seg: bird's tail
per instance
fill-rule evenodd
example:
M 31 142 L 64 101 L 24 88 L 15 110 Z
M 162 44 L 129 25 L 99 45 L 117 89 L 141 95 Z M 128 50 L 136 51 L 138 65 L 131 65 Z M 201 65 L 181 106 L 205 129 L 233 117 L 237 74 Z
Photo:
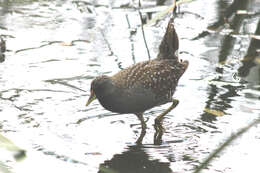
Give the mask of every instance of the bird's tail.
M 159 49 L 159 53 L 157 58 L 160 59 L 172 59 L 178 61 L 178 56 L 179 42 L 177 34 L 175 30 L 173 22 L 173 18 L 172 17 L 169 21 L 166 32 L 161 42 Z

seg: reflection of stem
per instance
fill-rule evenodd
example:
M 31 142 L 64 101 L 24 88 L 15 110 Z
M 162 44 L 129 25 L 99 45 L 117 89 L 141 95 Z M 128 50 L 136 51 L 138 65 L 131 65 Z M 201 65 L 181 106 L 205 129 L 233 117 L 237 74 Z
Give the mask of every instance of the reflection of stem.
M 230 35 L 226 35 L 223 40 L 219 53 L 219 63 L 224 64 L 225 64 L 226 61 L 229 54 L 230 55 L 232 50 L 234 49 L 234 44 L 236 40 L 236 38 L 235 38 Z M 227 18 L 231 16 L 235 11 L 239 9 L 244 9 L 245 11 L 248 7 L 249 0 L 244 0 L 242 4 L 239 0 L 235 0 L 226 10 L 226 14 L 224 18 Z M 240 27 L 241 28 L 243 20 L 245 19 L 245 16 L 240 16 L 236 15 L 229 24 L 230 24 L 231 29 L 235 30 L 232 32 L 239 32 Z M 229 11 L 230 9 L 230 13 Z
M 119 59 L 117 55 L 115 54 L 114 53 L 111 46 L 110 45 L 110 44 L 105 35 L 102 29 L 100 27 L 99 29 L 101 34 L 110 52 L 109 56 L 115 56 L 116 57 L 116 61 L 118 61 L 118 59 Z M 118 64 L 119 69 L 123 69 L 120 62 Z
M 135 56 L 134 46 L 132 36 L 133 36 L 135 32 L 134 33 L 131 31 L 131 27 L 128 16 L 126 13 L 126 18 L 128 25 L 129 31 L 130 29 L 130 34 L 129 38 L 131 45 L 131 52 L 134 65 L 136 63 Z
M 249 2 L 249 0 L 244 0 L 242 1 L 238 0 L 234 0 L 230 6 L 228 6 L 223 15 L 223 11 L 222 11 L 224 7 L 220 5 L 219 12 L 219 20 L 214 23 L 208 27 L 208 29 L 213 30 L 220 30 L 220 28 L 223 28 L 225 23 L 227 23 L 231 16 L 235 15 L 236 19 L 232 19 L 233 23 L 236 23 L 236 20 L 241 20 L 239 19 L 243 16 L 236 15 L 236 11 L 239 10 L 247 10 L 247 5 Z M 231 28 L 235 28 L 234 29 L 238 28 L 237 25 L 233 25 L 235 26 Z M 245 16 L 242 17 L 245 18 Z
M 148 56 L 149 60 L 151 59 L 150 53 L 148 48 L 145 35 L 143 26 L 144 24 L 143 25 L 142 15 L 140 11 L 141 5 L 141 4 L 140 0 L 139 1 L 139 6 L 138 11 L 141 22 L 141 26 L 142 34 L 144 41 Z
M 117 62 L 119 58 L 118 57 L 115 53 L 114 55 L 114 53 L 111 46 L 110 45 L 110 44 L 105 35 L 102 29 L 103 28 L 98 28 L 107 46 L 110 52 L 109 56 L 115 56 L 116 57 L 115 61 Z M 121 63 L 121 62 L 116 63 L 118 64 L 119 69 L 123 69 Z M 96 9 L 93 10 L 96 16 L 97 16 L 97 14 L 95 10 Z
M 194 173 L 198 173 L 210 163 L 213 159 L 215 157 L 225 148 L 233 141 L 244 133 L 246 132 L 252 127 L 258 124 L 259 122 L 260 124 L 260 118 L 258 118 L 258 119 L 254 121 L 247 126 L 241 129 L 236 133 L 232 135 L 219 147 L 212 153 L 211 153 L 205 161 L 200 164 L 194 172 Z
M 116 56 L 113 51 L 110 45 L 110 44 L 107 39 L 102 29 L 100 27 L 99 29 L 101 34 L 104 40 L 107 45 L 108 48 L 110 52 L 109 56 L 115 55 Z
M 244 77 L 248 76 L 251 69 L 253 67 L 256 65 L 255 60 L 256 58 L 259 54 L 257 50 L 258 49 L 260 44 L 260 40 L 252 38 L 250 44 L 248 48 L 247 53 L 243 59 L 242 62 L 243 65 L 238 69 L 238 72 L 239 76 Z M 255 35 L 259 35 L 260 33 L 260 21 L 259 19 L 255 33 Z

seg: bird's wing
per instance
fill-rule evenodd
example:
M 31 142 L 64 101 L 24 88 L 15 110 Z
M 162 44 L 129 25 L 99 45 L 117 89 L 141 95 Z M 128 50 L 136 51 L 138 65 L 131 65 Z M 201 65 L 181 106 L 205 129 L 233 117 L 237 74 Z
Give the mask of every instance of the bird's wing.
M 121 71 L 113 76 L 113 81 L 115 81 L 117 85 L 123 88 L 132 89 L 136 87 L 141 87 L 144 89 L 151 89 L 154 93 L 163 94 L 167 94 L 168 92 L 172 92 L 175 88 L 177 84 L 178 78 L 177 74 L 176 74 L 178 69 L 171 64 L 170 65 L 170 60 L 154 60 L 150 61 L 147 61 L 139 63 Z

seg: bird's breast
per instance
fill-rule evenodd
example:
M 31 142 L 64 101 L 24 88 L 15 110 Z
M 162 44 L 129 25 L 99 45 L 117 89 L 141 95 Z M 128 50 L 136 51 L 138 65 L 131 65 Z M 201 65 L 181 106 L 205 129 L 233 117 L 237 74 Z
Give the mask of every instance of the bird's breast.
M 97 97 L 101 105 L 106 109 L 113 112 L 122 113 L 134 113 L 143 112 L 155 106 L 157 106 L 161 104 L 166 103 L 165 100 L 158 97 L 156 95 L 153 91 L 149 89 L 139 88 L 134 88 L 130 89 L 118 90 L 118 91 L 102 97 L 101 99 Z

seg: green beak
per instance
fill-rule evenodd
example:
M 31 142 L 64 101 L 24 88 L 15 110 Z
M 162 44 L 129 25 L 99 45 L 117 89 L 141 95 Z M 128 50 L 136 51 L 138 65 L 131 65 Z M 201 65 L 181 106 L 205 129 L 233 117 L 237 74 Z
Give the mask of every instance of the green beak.
M 92 90 L 91 93 L 91 94 L 86 104 L 87 107 L 92 101 L 94 101 L 96 98 L 96 96 Z

